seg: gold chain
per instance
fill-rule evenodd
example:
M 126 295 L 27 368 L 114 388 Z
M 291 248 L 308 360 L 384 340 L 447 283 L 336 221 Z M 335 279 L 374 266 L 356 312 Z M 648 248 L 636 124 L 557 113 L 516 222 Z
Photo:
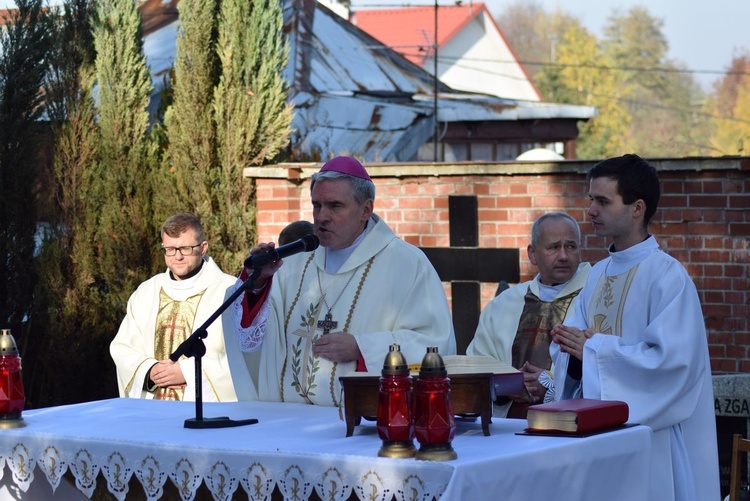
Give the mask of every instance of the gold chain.
M 328 309 L 327 313 L 330 313 L 337 303 L 341 298 L 344 292 L 348 286 L 351 282 L 356 273 L 359 268 L 359 266 L 352 271 L 350 277 L 332 305 L 329 306 L 326 299 L 326 294 L 323 292 L 320 275 L 320 268 L 316 266 L 317 278 L 318 284 L 322 299 L 325 305 Z

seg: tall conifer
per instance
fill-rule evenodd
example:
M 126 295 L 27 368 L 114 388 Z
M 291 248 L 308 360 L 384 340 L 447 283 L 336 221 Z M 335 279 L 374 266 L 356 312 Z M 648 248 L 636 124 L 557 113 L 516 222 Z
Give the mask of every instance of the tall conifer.
M 92 246 L 95 251 L 96 271 L 106 292 L 101 298 L 119 320 L 124 313 L 127 299 L 137 286 L 155 270 L 160 258 L 157 254 L 158 234 L 154 229 L 158 225 L 152 204 L 154 195 L 153 176 L 156 153 L 156 144 L 149 129 L 149 113 L 147 109 L 152 91 L 150 75 L 143 53 L 140 15 L 135 2 L 131 0 L 103 0 L 99 3 L 94 30 L 94 43 L 96 50 L 96 91 L 100 156 L 95 165 L 95 177 L 89 202 L 98 210 L 87 226 L 95 232 Z
M 95 266 L 93 232 L 89 226 L 99 208 L 87 202 L 92 198 L 95 177 L 93 168 L 98 156 L 98 130 L 96 126 L 93 93 L 94 50 L 91 29 L 91 20 L 94 13 L 93 0 L 68 0 L 54 18 L 54 43 L 49 55 L 49 76 L 45 84 L 45 100 L 54 142 L 54 156 L 49 174 L 52 196 L 44 210 L 44 215 L 49 225 L 43 237 L 37 264 L 39 278 L 35 298 L 33 341 L 28 347 L 30 356 L 25 360 L 28 406 L 47 406 L 117 395 L 113 385 L 100 382 L 115 380 L 112 364 L 106 354 L 114 323 L 113 315 L 101 305 L 102 286 L 93 278 L 99 276 Z M 77 374 L 75 378 L 60 377 L 69 372 Z
M 221 4 L 219 23 L 218 54 L 221 65 L 221 75 L 213 100 L 216 127 L 218 171 L 211 188 L 211 211 L 201 215 L 213 240 L 213 254 L 221 266 L 230 273 L 239 268 L 249 246 L 255 238 L 254 227 L 253 186 L 242 178 L 243 167 L 258 165 L 273 158 L 287 142 L 292 115 L 287 103 L 282 72 L 287 60 L 287 50 L 283 42 L 282 28 L 283 22 L 279 0 L 224 0 Z
M 16 0 L 18 9 L 6 21 L 6 26 L 0 30 L 0 322 L 20 336 L 21 327 L 27 328 L 33 298 L 34 276 L 33 261 L 37 220 L 34 201 L 42 139 L 38 120 L 42 112 L 40 92 L 46 72 L 45 56 L 50 44 L 49 18 L 41 0 Z
M 182 0 L 178 5 L 180 24 L 177 41 L 177 54 L 174 67 L 174 77 L 172 85 L 172 104 L 165 113 L 165 124 L 168 135 L 168 159 L 177 185 L 178 199 L 189 205 L 181 210 L 193 211 L 199 215 L 211 213 L 211 188 L 214 179 L 218 176 L 216 158 L 216 139 L 211 102 L 218 79 L 218 58 L 216 54 L 216 18 L 217 0 Z

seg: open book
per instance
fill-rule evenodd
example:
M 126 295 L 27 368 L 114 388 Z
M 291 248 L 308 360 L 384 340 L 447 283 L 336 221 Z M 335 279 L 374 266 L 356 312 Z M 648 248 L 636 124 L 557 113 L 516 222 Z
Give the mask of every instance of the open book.
M 629 409 L 626 402 L 612 400 L 608 401 L 579 398 L 529 406 L 527 417 L 529 431 L 554 431 L 574 433 L 584 433 L 602 430 L 624 424 L 629 418 Z
M 475 374 L 492 374 L 493 389 L 493 399 L 499 396 L 510 396 L 523 394 L 523 373 L 510 365 L 488 356 L 442 355 L 448 376 L 469 376 Z M 352 372 L 346 376 L 376 377 L 380 376 L 380 372 Z M 409 369 L 412 376 L 418 377 L 421 364 L 410 364 Z
M 492 374 L 492 400 L 499 396 L 508 396 L 519 395 L 523 393 L 523 373 L 517 369 L 492 357 L 486 356 L 452 355 L 442 356 L 449 377 L 454 376 L 462 376 L 476 374 Z M 409 367 L 413 375 L 417 375 L 419 371 L 419 364 L 415 364 Z

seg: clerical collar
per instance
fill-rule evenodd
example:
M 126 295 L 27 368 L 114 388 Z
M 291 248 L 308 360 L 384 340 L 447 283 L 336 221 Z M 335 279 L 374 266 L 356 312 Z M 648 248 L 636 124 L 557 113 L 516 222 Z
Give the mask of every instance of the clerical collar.
M 197 273 L 191 277 L 187 279 L 181 280 L 175 280 L 171 271 L 168 271 L 170 288 L 175 291 L 186 290 L 192 289 L 195 285 L 204 270 L 204 265 L 207 259 L 205 255 L 201 261 L 201 266 Z
M 567 283 L 563 283 L 554 285 L 546 285 L 537 280 L 539 288 L 539 300 L 546 302 L 550 302 L 554 300 L 562 291 L 566 284 Z
M 367 222 L 365 229 L 355 240 L 350 246 L 342 249 L 332 249 L 326 248 L 325 271 L 329 274 L 335 274 L 358 246 L 374 225 L 374 222 L 371 217 Z
M 614 243 L 612 243 L 608 249 L 608 251 L 611 255 L 611 253 L 622 252 L 617 250 Z M 648 240 L 651 236 L 648 232 L 646 236 L 641 242 L 642 243 Z M 635 244 L 638 245 L 640 244 Z

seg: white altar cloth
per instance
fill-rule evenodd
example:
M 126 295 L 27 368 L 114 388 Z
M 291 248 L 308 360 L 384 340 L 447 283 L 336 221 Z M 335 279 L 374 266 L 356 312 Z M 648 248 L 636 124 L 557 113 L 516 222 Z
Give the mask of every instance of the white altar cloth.
M 23 412 L 26 428 L 0 430 L 0 480 L 6 497 L 11 487 L 15 498 L 23 498 L 32 482 L 48 482 L 53 493 L 68 469 L 76 477 L 76 488 L 90 498 L 98 481 L 106 480 L 109 491 L 121 500 L 127 496 L 129 479 L 135 474 L 150 499 L 158 499 L 167 480 L 177 485 L 182 498 L 190 501 L 203 481 L 216 499 L 229 500 L 236 491 L 245 491 L 249 499 L 263 499 L 277 486 L 286 499 L 307 499 L 314 490 L 321 499 L 346 500 L 353 492 L 360 499 L 376 500 L 409 499 L 431 500 L 490 499 L 517 500 L 541 499 L 570 500 L 646 500 L 651 430 L 643 425 L 583 438 L 515 435 L 524 429 L 527 421 L 494 418 L 490 426 L 491 436 L 483 436 L 480 423 L 459 422 L 453 445 L 459 459 L 441 462 L 376 457 L 381 444 L 374 423 L 363 421 L 351 437 L 345 437 L 346 427 L 336 409 L 298 404 L 257 402 L 205 403 L 203 417 L 258 418 L 259 424 L 223 429 L 185 429 L 184 420 L 195 416 L 195 403 L 130 399 L 113 399 Z

